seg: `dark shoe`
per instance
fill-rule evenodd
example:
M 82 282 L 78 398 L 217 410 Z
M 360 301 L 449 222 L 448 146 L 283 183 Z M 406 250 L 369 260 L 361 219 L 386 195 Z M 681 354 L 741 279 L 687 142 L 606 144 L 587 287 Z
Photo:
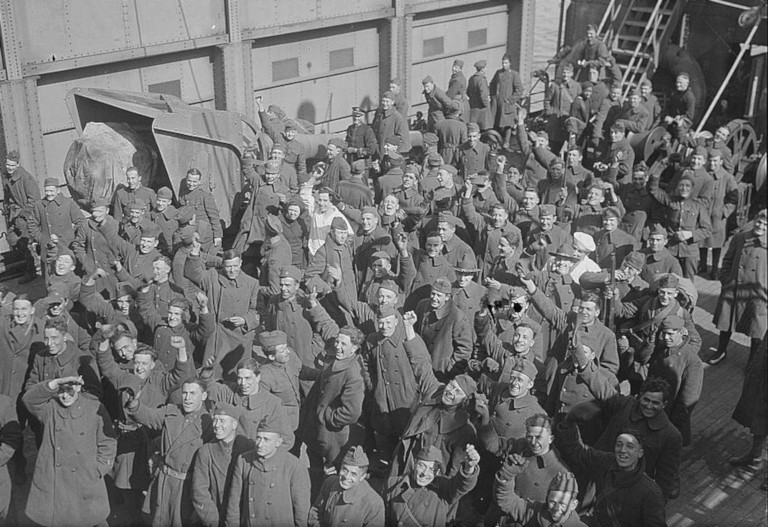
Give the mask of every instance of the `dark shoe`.
M 717 351 L 716 354 L 709 358 L 704 361 L 707 364 L 712 366 L 716 365 L 725 360 L 727 355 L 725 351 Z
M 729 461 L 730 464 L 735 467 L 742 468 L 749 471 L 756 471 L 760 469 L 763 465 L 763 461 L 761 457 L 753 457 L 749 454 L 738 457 L 731 458 Z

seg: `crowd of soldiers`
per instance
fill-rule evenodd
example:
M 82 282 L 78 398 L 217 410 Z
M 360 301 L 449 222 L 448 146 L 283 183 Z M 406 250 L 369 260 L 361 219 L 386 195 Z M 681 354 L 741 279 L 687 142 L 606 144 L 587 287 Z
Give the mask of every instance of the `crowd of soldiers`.
M 681 452 L 691 441 L 691 415 L 702 391 L 701 338 L 692 319 L 695 274 L 719 279 L 723 289 L 713 321 L 721 332 L 718 352 L 704 359 L 714 365 L 725 359 L 733 331 L 752 338 L 749 378 L 734 417 L 753 432 L 753 448 L 732 464 L 758 470 L 765 441 L 765 356 L 768 217 L 763 209 L 726 244 L 727 222 L 738 199 L 725 129 L 708 138 L 690 134 L 695 102 L 684 73 L 663 111 L 645 82 L 624 100 L 615 62 L 591 28 L 560 62 L 546 99 L 547 125 L 529 129 L 521 78 L 506 55 L 489 83 L 483 59 L 467 82 L 458 59 L 445 92 L 427 76 L 423 93 L 429 108 L 420 150 L 411 148 L 405 89 L 393 78 L 369 124 L 366 110 L 354 106 L 346 137 L 328 141 L 327 158 L 309 167 L 296 122 L 257 99 L 259 118 L 273 142 L 266 161 L 250 150 L 242 157 L 243 203 L 226 229 L 199 170 L 190 168 L 177 190 L 145 187 L 146 177 L 130 167 L 111 199 L 95 198 L 85 212 L 63 193 L 58 178 L 37 179 L 19 166 L 18 152 L 8 152 L 3 182 L 8 241 L 29 257 L 25 282 L 36 278 L 36 258 L 48 293 L 38 300 L 18 292 L 3 295 L 0 331 L 0 523 L 28 520 L 40 525 L 104 525 L 113 509 L 112 525 L 444 525 L 482 522 L 486 525 L 665 526 L 665 504 L 679 496 Z M 636 162 L 626 137 L 659 123 L 669 126 L 668 150 L 655 168 Z M 38 452 L 28 487 L 28 452 Z

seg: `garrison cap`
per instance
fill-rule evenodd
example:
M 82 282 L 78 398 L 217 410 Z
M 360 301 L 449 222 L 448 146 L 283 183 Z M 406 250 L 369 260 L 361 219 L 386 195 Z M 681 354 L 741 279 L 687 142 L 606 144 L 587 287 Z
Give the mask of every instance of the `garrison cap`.
M 217 401 L 213 414 L 213 417 L 220 416 L 225 416 L 233 419 L 237 421 L 242 414 L 240 408 L 227 402 L 223 401 Z
M 192 219 L 194 215 L 194 208 L 187 206 L 183 206 L 179 211 L 176 218 L 179 224 L 188 224 Z
M 439 139 L 435 133 L 431 132 L 426 132 L 422 134 L 422 136 L 424 145 L 437 145 L 439 141 Z
M 336 148 L 342 149 L 346 148 L 346 144 L 343 139 L 339 138 L 332 138 L 328 141 L 328 145 L 332 145 L 338 147 Z
M 556 209 L 554 205 L 549 204 L 539 205 L 539 216 L 555 216 L 556 213 Z
M 441 463 L 443 462 L 442 452 L 438 448 L 433 445 L 425 446 L 421 448 L 416 456 L 416 460 L 427 461 L 433 461 Z
M 63 247 L 59 247 L 58 250 L 57 254 L 57 258 L 64 256 L 66 256 L 70 257 L 73 261 L 74 263 L 74 254 L 72 250 L 65 246 Z
M 285 153 L 287 152 L 287 149 L 285 145 L 281 143 L 274 143 L 271 148 L 271 152 L 279 151 Z
M 450 211 L 442 211 L 438 214 L 437 221 L 440 222 L 445 222 L 456 227 L 458 218 Z
M 378 218 L 378 212 L 375 206 L 367 205 L 362 208 L 361 212 L 361 216 L 366 214 L 370 214 Z
M 564 167 L 565 163 L 563 159 L 559 157 L 554 157 L 556 158 L 553 158 L 549 165 L 549 168 L 552 168 L 559 165 L 559 166 Z
M 627 265 L 632 268 L 641 271 L 645 264 L 645 255 L 642 253 L 637 251 L 633 251 L 626 256 L 623 262 L 623 264 Z
M 393 146 L 398 147 L 401 145 L 401 140 L 399 137 L 392 135 L 385 137 L 384 144 L 388 144 Z
M 18 151 L 19 150 L 11 150 L 11 151 L 7 153 L 6 158 L 8 160 L 13 161 L 18 163 L 20 159 L 20 155 Z
M 267 232 L 274 236 L 283 232 L 282 222 L 276 215 L 269 214 L 265 220 L 265 224 Z
M 297 126 L 295 121 L 291 120 L 286 120 L 284 126 L 285 131 L 293 130 L 295 131 L 297 130 Z
M 462 374 L 457 376 L 453 379 L 466 395 L 468 397 L 476 393 L 477 391 L 477 385 L 476 381 L 466 374 Z
M 352 174 L 360 174 L 364 173 L 365 169 L 365 162 L 362 160 L 355 160 L 351 165 L 350 169 Z
M 616 218 L 621 218 L 621 216 L 620 212 L 618 208 L 614 206 L 609 206 L 604 209 L 602 213 L 603 218 L 613 217 Z
M 453 176 L 456 176 L 458 173 L 457 169 L 453 166 L 448 164 L 443 164 L 440 166 L 440 170 L 444 170 L 448 172 Z
M 279 174 L 280 170 L 280 161 L 271 159 L 265 163 L 265 170 L 267 174 Z
M 678 183 L 678 186 L 682 181 L 686 180 L 693 184 L 694 182 L 693 178 L 692 171 L 689 170 L 685 170 L 679 179 L 677 183 Z
M 160 227 L 154 223 L 149 223 L 141 227 L 141 233 L 140 238 L 151 238 L 156 239 L 160 237 L 161 231 Z
M 453 65 L 455 65 L 459 67 L 459 68 L 463 68 L 464 64 L 464 61 L 460 59 L 455 59 L 453 63 Z
M 679 285 L 679 280 L 677 276 L 671 273 L 663 275 L 658 282 L 658 288 L 677 288 Z
M 574 475 L 570 472 L 559 472 L 551 481 L 548 488 L 548 492 L 553 491 L 567 493 L 573 496 L 578 495 L 578 484 Z
M 513 301 L 525 297 L 527 298 L 529 296 L 527 291 L 524 287 L 518 286 L 511 286 L 509 292 L 509 298 Z
M 105 197 L 96 197 L 91 201 L 90 206 L 91 211 L 96 208 L 101 207 L 109 207 L 109 200 Z
M 402 85 L 402 82 L 400 78 L 399 77 L 395 77 L 391 79 L 390 78 L 389 84 L 393 84 L 398 86 Z
M 610 129 L 611 131 L 615 131 L 623 133 L 626 133 L 626 129 L 623 123 L 621 122 L 616 122 L 611 125 Z
M 147 207 L 147 202 L 140 198 L 138 198 L 129 204 L 129 210 L 139 210 L 144 211 Z
M 370 258 L 370 262 L 372 263 L 380 259 L 384 259 L 388 261 L 391 261 L 391 257 L 387 252 L 383 251 L 378 251 L 374 253 L 373 253 Z
M 714 157 L 725 157 L 725 153 L 722 149 L 713 147 L 709 149 L 709 157 L 710 159 Z
M 657 223 L 655 223 L 651 228 L 649 234 L 649 236 L 654 235 L 662 235 L 666 237 L 668 236 L 668 234 L 666 230 L 661 224 Z
M 344 230 L 348 230 L 348 227 L 346 221 L 342 218 L 338 216 L 334 217 L 331 223 L 331 228 L 333 229 Z
M 590 253 L 596 251 L 596 245 L 592 236 L 586 233 L 582 232 L 577 232 L 573 234 L 574 246 L 584 252 Z
M 387 157 L 389 161 L 390 166 L 394 168 L 395 167 L 402 167 L 403 161 L 403 157 L 397 152 L 395 151 L 388 154 Z M 395 143 L 389 143 L 393 145 Z
M 171 189 L 165 186 L 158 190 L 157 197 L 159 199 L 172 199 L 173 194 L 172 193 Z
M 535 379 L 537 374 L 537 370 L 535 365 L 530 361 L 526 359 L 519 357 L 511 357 L 507 360 L 513 360 L 511 372 L 518 372 L 528 377 L 531 381 Z
M 581 85 L 582 90 L 591 89 L 594 87 L 594 83 L 591 83 L 593 82 L 587 80 L 582 82 Z
M 295 266 L 291 265 L 286 265 L 281 268 L 279 278 L 291 278 L 298 282 L 301 281 L 303 274 L 301 270 Z
M 352 446 L 347 452 L 344 457 L 342 461 L 342 465 L 352 466 L 359 467 L 366 467 L 370 464 L 369 460 L 362 447 L 358 445 L 359 446 Z
M 480 131 L 479 125 L 476 123 L 469 123 L 467 126 L 467 132 L 470 133 L 479 133 Z
M 427 161 L 428 166 L 433 167 L 439 167 L 443 165 L 443 160 L 442 156 L 438 153 L 432 153 L 428 154 Z
M 431 76 L 427 75 L 422 81 L 422 84 L 425 85 L 429 83 L 434 83 L 434 82 Z
M 61 184 L 60 180 L 54 177 L 46 177 L 44 181 L 44 188 L 47 187 L 53 186 L 58 188 Z
M 393 91 L 388 90 L 384 92 L 381 97 L 383 99 L 388 99 L 392 101 L 394 101 L 396 97 Z
M 706 147 L 700 145 L 695 148 L 693 155 L 700 155 L 706 157 L 708 156 L 708 151 Z
M 281 118 L 285 116 L 285 111 L 280 107 L 277 105 L 273 104 L 268 106 L 268 112 L 269 112 L 273 113 Z
M 387 305 L 380 307 L 378 318 L 385 318 L 398 315 L 399 313 L 395 307 L 391 305 Z
M 397 285 L 395 281 L 388 279 L 384 279 L 379 285 L 379 289 L 384 289 L 392 291 L 396 294 L 400 294 L 400 289 L 398 285 Z
M 487 61 L 485 60 L 479 60 L 474 63 L 474 67 L 478 70 L 480 70 L 486 67 L 487 63 Z
M 55 291 L 51 291 L 48 296 L 44 298 L 44 304 L 48 305 L 57 304 L 66 304 L 66 299 L 62 295 Z
M 450 281 L 445 277 L 440 277 L 435 280 L 432 285 L 432 291 L 440 292 L 441 293 L 450 295 L 452 291 L 452 287 Z
M 684 328 L 684 320 L 680 316 L 676 315 L 668 315 L 662 322 L 660 326 L 660 330 L 680 330 Z
M 287 344 L 287 337 L 286 333 L 280 330 L 273 331 L 267 331 L 260 333 L 259 338 L 262 348 L 270 348 L 275 347 L 281 345 Z
M 569 71 L 573 72 L 574 69 L 572 64 L 571 63 L 567 63 L 563 66 L 562 70 L 565 71 Z
M 267 432 L 280 434 L 282 436 L 285 432 L 285 428 L 282 423 L 281 419 L 274 416 L 267 416 L 260 422 L 257 429 L 257 433 L 263 433 Z
M 135 290 L 133 286 L 127 282 L 121 282 L 117 285 L 116 294 L 116 298 L 120 298 L 124 296 L 128 296 L 135 297 Z
M 180 231 L 180 236 L 182 244 L 187 245 L 191 245 L 195 238 L 196 230 L 191 226 L 184 226 Z
M 628 92 L 628 96 L 636 96 L 641 97 L 641 94 L 639 89 L 637 88 L 633 88 Z

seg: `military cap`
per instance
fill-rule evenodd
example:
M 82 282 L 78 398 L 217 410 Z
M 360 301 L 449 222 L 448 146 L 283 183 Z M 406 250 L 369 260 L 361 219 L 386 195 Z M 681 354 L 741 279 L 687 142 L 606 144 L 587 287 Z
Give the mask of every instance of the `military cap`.
M 580 259 L 575 255 L 575 251 L 572 245 L 568 244 L 562 247 L 559 251 L 549 252 L 549 254 L 559 259 L 563 259 L 574 262 L 578 261 Z
M 642 81 L 641 81 L 639 85 L 640 87 L 649 86 L 647 87 L 652 87 L 652 83 L 650 80 L 646 79 Z
M 657 284 L 658 288 L 674 288 L 676 289 L 679 285 L 679 280 L 677 276 L 671 273 L 669 273 L 660 277 Z
M 346 144 L 343 139 L 335 137 L 336 138 L 331 138 L 328 142 L 329 145 L 333 145 L 340 149 L 342 149 L 346 148 Z
M 536 133 L 537 137 L 541 137 L 546 139 L 549 140 L 549 135 L 546 131 L 542 130 Z
M 273 104 L 268 106 L 268 112 L 269 112 L 273 113 L 281 118 L 285 116 L 285 111 L 280 107 L 277 105 Z
M 303 185 L 309 182 L 310 178 L 311 177 L 309 173 L 305 172 L 300 172 L 297 177 L 298 183 L 299 185 Z M 290 200 L 292 201 L 288 204 L 299 204 L 297 200 Z M 303 208 L 303 205 L 299 205 L 299 206 Z
M 514 301 L 520 298 L 529 296 L 527 291 L 524 287 L 518 286 L 511 286 L 509 292 L 509 298 Z
M 291 120 L 286 120 L 284 126 L 285 131 L 293 130 L 295 131 L 297 130 L 297 126 L 295 121 Z
M 479 60 L 474 63 L 474 67 L 478 70 L 480 70 L 486 67 L 487 63 L 487 61 L 485 60 Z
M 370 214 L 378 218 L 378 212 L 375 206 L 367 205 L 362 208 L 361 212 L 361 216 L 366 214 Z
M 452 288 L 450 281 L 445 277 L 440 277 L 435 280 L 432 285 L 432 291 L 439 292 L 445 294 L 451 294 Z
M 6 154 L 6 159 L 18 163 L 20 159 L 20 155 L 18 151 L 19 150 L 12 150 Z
M 176 218 L 179 224 L 188 224 L 192 219 L 194 215 L 194 210 L 192 207 L 184 206 L 178 212 Z
M 467 267 L 462 266 L 458 267 L 454 267 L 455 272 L 457 273 L 468 274 L 472 274 L 480 272 L 480 269 L 477 267 Z
M 147 209 L 147 202 L 140 198 L 138 198 L 129 204 L 129 210 L 141 210 L 143 211 Z
M 576 232 L 573 236 L 574 242 L 574 246 L 580 250 L 584 252 L 590 253 L 596 251 L 596 245 L 592 236 L 586 233 L 582 232 Z
M 352 115 L 359 116 L 365 115 L 362 109 L 358 106 L 354 106 L 353 108 L 352 106 Z
M 439 143 L 439 139 L 435 133 L 431 132 L 426 132 L 422 134 L 422 138 L 424 145 L 436 145 Z
M 553 167 L 560 165 L 558 166 L 565 167 L 565 163 L 563 159 L 559 157 L 554 157 L 551 161 L 549 165 L 549 168 L 555 168 Z
M 472 379 L 468 374 L 462 374 L 457 376 L 453 379 L 456 383 L 468 397 L 476 393 L 477 389 L 477 385 L 474 379 Z
M 569 71 L 573 72 L 574 69 L 572 64 L 571 63 L 567 63 L 563 66 L 562 70 L 565 71 Z
M 49 295 L 44 298 L 43 303 L 47 305 L 60 304 L 65 304 L 67 300 L 57 292 L 52 290 Z
M 417 461 L 418 460 L 430 462 L 431 461 L 442 463 L 443 459 L 441 450 L 433 445 L 426 446 L 425 444 L 419 451 L 416 456 Z
M 241 417 L 242 413 L 240 408 L 234 405 L 224 401 L 217 401 L 213 414 L 213 417 L 220 416 L 225 416 L 233 419 L 237 421 Z
M 489 175 L 486 170 L 482 170 L 477 173 L 468 177 L 469 181 L 473 184 L 478 184 L 486 181 L 489 179 Z
M 389 290 L 397 294 L 400 294 L 400 289 L 396 282 L 390 279 L 384 279 L 379 285 L 379 289 L 384 289 Z
M 133 297 L 135 294 L 135 289 L 130 283 L 126 282 L 121 282 L 117 284 L 116 294 L 116 298 L 120 298 L 125 296 L 129 296 Z
M 439 167 L 443 165 L 443 160 L 442 156 L 438 153 L 432 153 L 428 154 L 427 161 L 428 166 L 433 167 Z
M 369 460 L 362 447 L 363 446 L 352 446 L 347 452 L 344 457 L 342 461 L 342 465 L 360 467 L 366 467 L 370 464 Z
M 684 320 L 680 316 L 676 315 L 668 315 L 662 322 L 660 326 L 660 330 L 680 330 L 684 328 Z
M 285 433 L 285 428 L 280 418 L 273 416 L 267 416 L 260 422 L 257 429 L 257 433 L 276 433 L 281 435 Z
M 384 144 L 388 144 L 397 147 L 399 147 L 401 143 L 401 139 L 399 137 L 392 135 L 385 137 L 385 139 Z
M 634 96 L 641 97 L 641 94 L 639 89 L 637 88 L 632 88 L 628 93 L 628 95 L 629 97 Z
M 303 274 L 301 270 L 295 266 L 291 265 L 286 265 L 281 268 L 279 278 L 292 278 L 297 282 L 301 281 Z
M 725 153 L 721 148 L 709 148 L 708 155 L 710 159 L 714 157 L 725 157 Z
M 548 492 L 562 492 L 574 496 L 578 495 L 578 484 L 574 475 L 570 472 L 559 472 L 556 476 L 552 478 L 548 488 Z
M 267 174 L 279 174 L 280 170 L 280 161 L 271 159 L 265 163 L 265 170 Z
M 180 236 L 182 244 L 187 245 L 191 245 L 195 238 L 196 231 L 194 227 L 190 226 L 184 226 L 180 231 Z
M 422 81 L 422 84 L 425 85 L 429 83 L 434 83 L 434 82 L 431 76 L 427 75 Z
M 463 68 L 464 64 L 464 61 L 460 59 L 455 59 L 453 63 L 453 65 L 460 67 L 458 68 Z
M 392 152 L 387 156 L 391 167 L 402 167 L 404 159 L 398 152 Z
M 685 170 L 682 175 L 679 179 L 677 183 L 678 183 L 678 186 L 684 180 L 688 181 L 692 184 L 694 183 L 693 174 L 692 176 L 692 171 L 689 170 Z
M 582 90 L 591 89 L 594 87 L 594 83 L 591 83 L 593 82 L 587 80 L 582 82 L 581 85 Z
M 271 152 L 279 151 L 285 153 L 287 152 L 287 149 L 285 145 L 281 143 L 274 143 L 271 148 Z
M 96 197 L 91 201 L 90 206 L 91 211 L 96 208 L 101 207 L 109 207 L 109 200 L 105 197 Z
M 641 161 L 633 166 L 633 173 L 640 172 L 646 173 L 649 169 L 648 165 L 643 161 Z
M 260 333 L 259 338 L 262 348 L 268 348 L 275 347 L 281 345 L 287 344 L 287 337 L 286 333 L 280 330 L 273 331 L 265 331 Z
M 621 216 L 620 212 L 618 208 L 614 206 L 610 206 L 608 207 L 607 207 L 603 210 L 602 215 L 605 218 L 610 217 L 621 218 Z
M 440 166 L 440 170 L 444 170 L 450 173 L 452 176 L 456 176 L 458 173 L 457 169 L 451 165 L 447 164 L 443 164 Z
M 383 99 L 388 99 L 392 101 L 394 101 L 396 97 L 393 91 L 388 90 L 384 92 L 381 97 Z
M 360 174 L 364 173 L 366 167 L 365 166 L 365 162 L 362 160 L 355 160 L 351 165 L 350 169 L 352 174 Z
M 379 313 L 378 318 L 384 318 L 398 315 L 399 313 L 395 307 L 391 305 L 386 305 L 379 308 Z
M 72 250 L 67 247 L 59 247 L 57 253 L 57 258 L 61 257 L 66 256 L 70 257 L 73 261 L 74 263 L 74 254 Z
M 384 259 L 388 261 L 391 261 L 391 257 L 387 252 L 383 251 L 377 251 L 372 254 L 370 258 L 370 262 L 372 263 L 380 259 Z
M 700 155 L 706 157 L 708 156 L 708 151 L 706 147 L 700 145 L 695 148 L 693 155 Z
M 479 125 L 476 123 L 469 123 L 467 126 L 467 131 L 469 134 L 474 133 L 479 133 L 480 131 Z
M 149 223 L 142 226 L 141 229 L 141 233 L 140 238 L 151 238 L 156 239 L 160 237 L 161 231 L 160 227 L 154 223 Z
M 539 205 L 539 216 L 555 216 L 556 213 L 556 209 L 554 205 L 549 204 Z
M 60 180 L 54 177 L 46 177 L 44 181 L 44 188 L 52 186 L 57 187 L 61 186 Z
M 645 264 L 645 255 L 642 253 L 637 251 L 633 251 L 626 256 L 623 261 L 623 264 L 628 266 L 641 272 Z
M 668 236 L 667 230 L 660 224 L 658 223 L 654 223 L 651 228 L 649 232 L 649 236 L 654 235 L 662 235 L 666 237 Z
M 490 143 L 494 143 L 498 145 L 503 144 L 503 139 L 501 135 L 498 131 L 491 129 L 485 132 L 486 140 Z M 510 166 L 511 169 L 515 167 Z
M 269 214 L 265 220 L 265 224 L 267 232 L 274 236 L 283 232 L 282 222 L 276 215 Z
M 450 211 L 441 211 L 438 215 L 437 222 L 445 222 L 450 224 L 456 226 L 458 218 Z
M 348 230 L 348 227 L 346 221 L 342 218 L 338 216 L 337 216 L 335 217 L 334 217 L 331 223 L 331 228 L 333 229 L 344 230 Z
M 402 85 L 402 82 L 400 78 L 399 77 L 395 77 L 390 79 L 389 84 L 393 84 L 398 86 Z
M 165 186 L 158 190 L 157 197 L 159 199 L 172 199 L 173 195 L 171 189 Z
M 610 130 L 615 131 L 617 131 L 622 133 L 626 133 L 626 129 L 623 123 L 619 122 L 616 122 L 611 125 Z
M 511 372 L 517 372 L 522 374 L 529 378 L 530 380 L 534 380 L 536 378 L 537 372 L 536 366 L 530 361 L 526 359 L 519 357 L 512 357 L 508 359 L 513 361 L 512 365 Z

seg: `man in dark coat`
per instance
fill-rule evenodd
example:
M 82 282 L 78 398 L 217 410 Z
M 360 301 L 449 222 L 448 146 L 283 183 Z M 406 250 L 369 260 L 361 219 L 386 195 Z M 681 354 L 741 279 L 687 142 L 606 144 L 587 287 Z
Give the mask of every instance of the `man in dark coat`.
M 145 514 L 150 514 L 152 527 L 181 527 L 190 523 L 193 517 L 191 478 L 192 463 L 197 450 L 212 437 L 212 422 L 204 404 L 207 397 L 205 382 L 198 378 L 190 378 L 182 384 L 182 405 L 170 404 L 156 408 L 141 402 L 136 393 L 129 398 L 126 408 L 130 415 L 138 422 L 151 429 L 160 431 L 160 462 L 158 471 L 150 486 L 142 509 Z
M 598 34 L 598 28 L 592 24 L 588 24 L 586 30 L 586 34 L 585 38 L 576 42 L 568 54 L 563 60 L 563 64 L 570 64 L 575 68 L 579 68 L 577 80 L 582 81 L 588 79 L 588 70 L 590 66 L 596 66 L 599 68 L 610 55 L 605 43 L 601 40 Z
M 227 504 L 225 525 L 251 527 L 271 526 L 276 527 L 306 527 L 310 506 L 310 484 L 307 469 L 301 461 L 282 447 L 282 425 L 273 419 L 266 419 L 259 426 L 255 438 L 256 448 L 240 456 L 237 460 L 234 470 Z
M 490 149 L 488 145 L 480 141 L 480 126 L 474 123 L 467 124 L 467 132 L 466 141 L 460 144 L 456 153 L 455 162 L 462 180 L 467 181 L 469 177 L 474 175 L 489 168 Z M 452 162 L 446 159 L 447 164 Z
M 203 445 L 197 450 L 192 471 L 192 502 L 195 514 L 203 527 L 223 527 L 225 523 L 228 496 L 235 465 L 240 455 L 253 448 L 253 441 L 238 433 L 238 420 L 241 414 L 238 408 L 228 403 L 218 402 L 213 413 L 212 424 L 215 441 Z
M 666 229 L 660 224 L 656 223 L 651 227 L 648 237 L 647 247 L 642 250 L 646 257 L 646 262 L 641 273 L 640 277 L 648 283 L 652 282 L 655 276 L 662 274 L 672 273 L 682 277 L 682 269 L 679 262 L 666 248 L 668 240 L 668 234 Z
M 452 73 L 445 93 L 448 98 L 459 103 L 460 109 L 460 118 L 465 123 L 469 123 L 470 110 L 468 102 L 467 89 L 467 80 L 462 70 L 464 63 L 461 59 L 455 59 L 452 68 Z
M 621 219 L 621 211 L 616 207 L 611 206 L 606 208 L 602 211 L 602 224 L 603 228 L 598 232 L 594 236 L 596 246 L 595 257 L 595 261 L 602 269 L 611 268 L 611 255 L 615 254 L 615 266 L 617 269 L 621 267 L 625 257 L 630 253 L 639 249 L 639 243 L 634 237 L 624 231 L 618 226 Z
M 723 261 L 720 277 L 722 289 L 713 320 L 720 332 L 717 355 L 707 360 L 708 364 L 716 364 L 724 359 L 733 331 L 743 333 L 751 338 L 750 357 L 754 356 L 760 341 L 768 328 L 768 323 L 765 316 L 768 301 L 768 213 L 764 208 L 755 218 L 751 231 L 739 233 L 732 239 Z
M 378 142 L 378 151 L 381 156 L 385 151 L 384 145 L 386 140 L 390 137 L 395 137 L 399 139 L 400 144 L 399 151 L 406 154 L 410 149 L 410 143 L 408 127 L 404 117 L 400 114 L 394 106 L 395 98 L 395 94 L 390 91 L 385 91 L 381 97 L 381 106 L 376 112 L 372 125 L 374 133 Z
M 690 88 L 690 78 L 688 73 L 683 72 L 676 77 L 675 90 L 667 103 L 664 114 L 663 122 L 670 132 L 675 140 L 680 140 L 686 135 L 692 124 L 695 116 L 696 106 L 696 98 L 693 92 Z
M 712 200 L 710 202 L 710 218 L 712 226 L 712 235 L 703 241 L 700 246 L 700 271 L 705 273 L 707 269 L 708 249 L 712 248 L 712 277 L 716 278 L 720 260 L 721 252 L 726 240 L 727 221 L 738 205 L 738 188 L 734 175 L 723 168 L 723 153 L 718 149 L 714 148 L 709 150 L 709 159 L 708 170 L 714 181 Z
M 233 368 L 243 357 L 250 356 L 256 329 L 260 320 L 257 309 L 259 285 L 255 279 L 248 276 L 241 271 L 242 261 L 240 255 L 232 250 L 225 251 L 223 258 L 224 268 L 220 270 L 214 269 L 204 270 L 200 257 L 200 243 L 194 240 L 192 249 L 185 266 L 185 276 L 204 291 L 209 299 L 217 322 L 216 330 L 207 341 L 203 364 L 214 369 L 214 375 L 218 378 L 232 379 L 233 375 Z
M 445 163 L 450 164 L 455 164 L 458 160 L 458 148 L 467 140 L 467 125 L 460 119 L 458 103 L 452 100 L 444 110 L 445 118 L 439 121 L 435 126 L 434 130 L 439 140 L 439 151 Z
M 212 231 L 213 239 L 213 245 L 220 248 L 223 234 L 218 206 L 212 193 L 202 188 L 201 185 L 202 173 L 196 168 L 191 168 L 187 172 L 184 182 L 180 184 L 179 197 L 178 195 L 179 203 L 182 207 L 191 207 L 194 211 L 197 222 L 207 223 Z
M 474 65 L 476 72 L 470 77 L 467 87 L 467 94 L 469 101 L 470 112 L 468 122 L 477 124 L 481 131 L 489 130 L 493 125 L 490 112 L 490 106 L 491 102 L 489 86 L 485 71 L 487 64 L 486 60 L 478 60 Z
M 105 408 L 98 400 L 80 394 L 84 379 L 76 375 L 52 378 L 31 386 L 22 398 L 28 410 L 43 426 L 42 442 L 37 457 L 25 513 L 35 524 L 50 527 L 64 525 L 104 525 L 111 510 L 104 478 L 111 470 L 117 450 L 117 443 L 111 421 Z
M 556 525 L 564 527 L 586 527 L 576 511 L 579 491 L 578 484 L 573 474 L 569 472 L 560 472 L 550 480 L 546 493 L 546 499 L 542 501 L 533 501 L 518 495 L 516 489 L 516 475 L 509 479 L 502 480 L 496 475 L 496 486 L 495 499 L 504 514 L 512 520 L 531 527 L 546 527 L 552 525 Z
M 112 205 L 112 216 L 120 223 L 128 213 L 128 207 L 139 199 L 149 206 L 150 209 L 155 207 L 156 201 L 156 195 L 153 190 L 142 185 L 142 179 L 137 168 L 133 167 L 126 168 L 125 178 L 126 184 L 120 184 L 116 189 L 113 196 Z M 146 181 L 150 178 L 146 176 Z
M 363 527 L 384 527 L 385 523 L 384 503 L 380 495 L 376 493 L 366 480 L 368 472 L 369 460 L 361 446 L 353 446 L 347 452 L 342 461 L 339 473 L 326 479 L 309 513 L 308 527 L 332 527 L 345 524 Z
M 10 507 L 12 486 L 8 464 L 17 452 L 21 451 L 23 444 L 22 428 L 17 417 L 16 400 L 11 398 L 4 394 L 0 394 L 0 522 L 5 523 L 7 519 Z
M 372 127 L 363 121 L 364 113 L 359 106 L 352 107 L 352 124 L 346 130 L 345 142 L 347 146 L 346 154 L 348 163 L 352 165 L 357 161 L 363 161 L 364 166 L 363 179 L 367 179 L 368 173 L 373 157 L 379 152 L 376 137 Z
M 427 130 L 431 132 L 435 132 L 437 123 L 445 119 L 444 113 L 446 109 L 452 106 L 453 102 L 445 93 L 442 89 L 436 86 L 431 76 L 427 76 L 422 81 L 424 98 L 429 107 L 428 116 L 428 121 Z
M 171 204 L 173 197 L 172 191 L 167 187 L 163 187 L 158 190 L 156 202 L 154 208 L 150 213 L 150 220 L 160 227 L 161 231 L 158 248 L 160 252 L 168 256 L 173 255 L 173 234 L 178 228 L 178 223 L 176 216 L 179 210 Z
M 511 68 L 511 58 L 509 54 L 505 54 L 502 58 L 502 68 L 497 70 L 490 84 L 491 102 L 491 112 L 493 120 L 493 126 L 504 136 L 504 142 L 502 146 L 506 151 L 509 147 L 512 131 L 517 119 L 517 105 L 524 93 L 524 87 L 519 73 Z
M 14 150 L 7 153 L 5 169 L 2 175 L 3 196 L 5 201 L 3 206 L 9 245 L 21 251 L 24 255 L 26 272 L 20 284 L 31 282 L 35 277 L 35 262 L 28 246 L 30 241 L 28 230 L 27 217 L 31 208 L 40 198 L 40 192 L 36 179 L 19 164 L 20 158 L 18 151 Z

